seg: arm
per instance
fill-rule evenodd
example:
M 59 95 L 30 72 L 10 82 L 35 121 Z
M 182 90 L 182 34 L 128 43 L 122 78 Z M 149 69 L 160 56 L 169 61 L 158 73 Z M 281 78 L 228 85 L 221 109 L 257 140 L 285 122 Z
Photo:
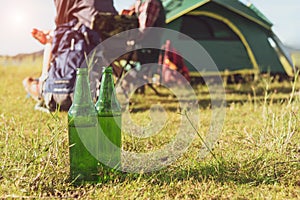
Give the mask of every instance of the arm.
M 34 28 L 31 33 L 34 38 L 38 40 L 41 44 L 45 45 L 44 49 L 42 69 L 42 73 L 40 78 L 42 82 L 47 76 L 47 72 L 49 71 L 52 54 L 51 49 L 52 51 L 52 38 L 53 32 L 49 31 L 42 31 Z

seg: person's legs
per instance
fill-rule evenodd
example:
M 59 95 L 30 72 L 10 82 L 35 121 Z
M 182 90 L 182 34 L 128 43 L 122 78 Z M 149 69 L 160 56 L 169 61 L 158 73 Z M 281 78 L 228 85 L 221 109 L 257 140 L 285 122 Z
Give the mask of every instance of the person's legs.
M 146 84 L 140 87 L 137 91 L 137 93 L 144 94 L 145 94 L 145 85 L 147 85 L 157 94 L 159 94 L 159 92 L 153 87 L 151 83 L 148 83 L 148 80 L 153 78 L 154 74 L 156 74 L 158 71 L 158 60 L 160 52 L 160 50 L 156 49 L 139 49 L 141 50 L 137 50 L 137 56 L 138 60 L 141 64 L 142 65 L 140 74 L 142 75 L 141 79 L 144 79 L 144 82 L 148 84 Z
M 43 83 L 47 77 L 48 70 L 49 70 L 52 53 L 51 52 L 52 47 L 51 43 L 46 43 L 45 46 L 43 58 L 42 71 L 41 75 L 39 78 L 27 77 L 23 80 L 23 85 L 25 89 L 25 91 L 35 100 L 39 102 L 42 96 L 42 85 Z

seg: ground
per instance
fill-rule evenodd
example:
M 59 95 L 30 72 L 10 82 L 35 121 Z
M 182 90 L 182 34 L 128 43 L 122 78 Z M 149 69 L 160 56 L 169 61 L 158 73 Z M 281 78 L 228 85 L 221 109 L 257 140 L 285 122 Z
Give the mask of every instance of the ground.
M 196 136 L 191 145 L 183 155 L 170 165 L 157 171 L 146 173 L 125 173 L 107 172 L 103 181 L 97 185 L 74 186 L 69 182 L 68 137 L 66 113 L 58 113 L 47 114 L 33 110 L 35 102 L 26 96 L 21 84 L 23 78 L 29 75 L 39 76 L 39 66 L 28 66 L 20 66 L 0 67 L 0 145 L 1 149 L 0 156 L 1 160 L 0 177 L 0 198 L 40 198 L 44 197 L 59 198 L 112 199 L 300 199 L 300 84 L 299 80 L 294 83 L 291 79 L 280 83 L 275 79 L 267 76 L 261 77 L 258 81 L 241 84 L 227 85 L 225 89 L 226 95 L 226 113 L 222 129 L 218 134 L 217 142 L 208 154 L 203 158 L 198 155 L 203 145 L 202 140 L 208 132 L 211 120 L 212 112 L 209 92 L 204 85 L 193 86 L 198 100 L 200 119 L 199 125 L 194 132 Z M 130 110 L 134 122 L 141 125 L 149 123 L 149 105 L 158 104 L 164 108 L 170 120 L 176 122 L 184 115 L 175 97 L 170 95 L 170 91 L 163 88 L 158 88 L 165 96 L 159 97 L 150 90 L 146 90 L 146 96 L 136 95 Z M 176 126 L 167 122 L 167 129 L 163 130 L 158 134 L 146 139 L 135 138 L 127 134 L 123 134 L 123 149 L 127 151 L 146 152 L 157 150 L 172 140 L 176 134 Z

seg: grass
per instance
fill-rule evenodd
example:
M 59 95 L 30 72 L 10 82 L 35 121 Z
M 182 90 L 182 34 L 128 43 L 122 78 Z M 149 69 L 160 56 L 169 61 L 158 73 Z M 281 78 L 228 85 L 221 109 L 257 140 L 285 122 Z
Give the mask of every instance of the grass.
M 298 51 L 296 51 L 292 53 L 292 57 L 293 61 L 298 68 L 299 68 L 300 64 L 300 52 Z
M 199 151 L 203 144 L 200 138 L 196 137 L 187 152 L 173 164 L 158 171 L 147 173 L 107 173 L 108 181 L 95 185 L 87 185 L 79 187 L 72 186 L 68 180 L 68 138 L 66 113 L 54 113 L 50 115 L 33 110 L 34 104 L 33 100 L 27 98 L 21 84 L 22 79 L 26 76 L 39 74 L 39 67 L 0 67 L 0 103 L 0 158 L 1 162 L 0 175 L 0 198 L 73 198 L 96 199 L 300 199 L 300 83 L 299 79 L 294 85 L 291 81 L 279 82 L 269 77 L 263 77 L 257 82 L 226 86 L 226 96 L 227 104 L 225 121 L 217 142 L 212 150 L 213 154 L 209 154 L 203 159 L 199 158 Z M 178 102 L 172 96 L 160 97 L 153 94 L 151 90 L 147 90 L 147 97 L 137 95 L 132 106 L 132 118 L 135 123 L 143 125 L 150 122 L 148 107 L 158 102 L 165 107 L 170 120 L 174 120 L 174 124 L 167 122 L 168 129 L 159 134 L 152 137 L 143 139 L 124 134 L 123 143 L 123 148 L 129 151 L 142 152 L 152 151 L 167 143 L 175 136 L 178 117 Z M 195 89 L 199 102 L 201 121 L 198 131 L 200 136 L 204 136 L 209 129 L 211 110 L 208 90 L 204 85 L 198 85 Z M 164 94 L 168 94 L 168 90 L 160 89 Z

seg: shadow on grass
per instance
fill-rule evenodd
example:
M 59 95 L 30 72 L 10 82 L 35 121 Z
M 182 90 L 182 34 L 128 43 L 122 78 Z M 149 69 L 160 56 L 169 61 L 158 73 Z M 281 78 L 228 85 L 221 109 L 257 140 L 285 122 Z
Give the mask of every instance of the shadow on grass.
M 178 98 L 173 94 L 166 88 L 159 88 L 161 96 L 156 95 L 152 92 L 147 90 L 146 95 L 136 94 L 132 95 L 130 101 L 129 110 L 134 113 L 146 111 L 150 109 L 152 105 L 158 104 L 162 106 L 166 111 L 174 112 L 178 112 L 180 109 L 180 102 L 186 105 L 198 103 L 199 108 L 204 109 L 210 109 L 212 102 L 211 96 L 207 89 L 207 88 L 201 86 L 194 89 L 198 99 L 190 96 Z M 293 89 L 290 83 L 280 84 L 273 84 L 270 88 L 264 84 L 269 84 L 267 83 L 261 84 L 258 86 L 254 86 L 249 83 L 241 86 L 235 85 L 231 85 L 227 86 L 225 90 L 226 94 L 226 101 L 227 107 L 234 103 L 237 104 L 241 104 L 250 103 L 254 104 L 261 103 L 269 103 L 269 102 L 281 104 L 289 100 L 291 94 Z M 220 99 L 222 97 L 215 97 Z M 128 105 L 123 105 L 124 107 Z
M 172 112 L 179 112 L 180 110 L 180 105 L 179 105 L 177 100 L 173 100 L 163 99 L 165 100 L 161 100 L 158 102 L 153 101 L 151 102 L 148 101 L 147 104 L 139 103 L 133 103 L 135 104 L 129 106 L 129 108 L 130 112 L 134 113 L 143 112 L 150 110 L 152 105 L 158 104 L 163 106 L 162 107 L 167 111 Z M 258 102 L 264 103 L 265 97 L 261 96 L 255 98 L 255 101 L 254 99 L 248 100 L 250 99 L 232 99 L 226 100 L 226 104 L 228 108 L 231 104 L 241 104 L 250 103 L 254 104 Z M 207 98 L 202 98 L 197 102 L 200 109 L 211 109 L 212 104 L 211 99 Z M 277 104 L 282 104 L 286 102 L 288 102 L 288 97 L 284 98 L 278 97 L 272 97 L 271 99 L 267 99 L 266 102 L 268 104 L 271 102 Z M 181 101 L 188 103 L 189 101 L 187 100 L 185 101 Z M 191 101 L 191 103 L 195 103 L 193 102 Z

